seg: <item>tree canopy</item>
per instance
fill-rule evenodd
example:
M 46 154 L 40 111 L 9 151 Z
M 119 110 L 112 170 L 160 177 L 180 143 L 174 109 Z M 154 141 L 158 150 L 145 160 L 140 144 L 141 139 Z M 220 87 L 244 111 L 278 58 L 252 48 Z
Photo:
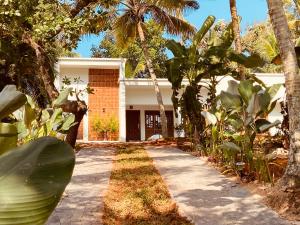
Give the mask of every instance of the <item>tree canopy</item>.
M 97 47 L 95 46 L 91 49 L 93 57 L 100 57 L 117 58 L 119 57 L 127 59 L 126 70 L 126 77 L 136 77 L 134 76 L 143 77 L 149 77 L 148 71 L 146 67 L 146 63 L 142 50 L 141 42 L 138 40 L 134 42 L 129 43 L 126 48 L 121 48 L 116 44 L 116 40 L 112 32 L 107 32 L 103 39 Z M 150 40 L 147 44 L 149 49 L 150 56 L 154 64 L 154 68 L 156 73 L 158 77 L 166 77 L 166 67 L 165 63 L 167 59 L 166 48 L 166 40 L 163 36 L 163 31 L 161 27 L 156 23 L 152 19 L 146 23 L 146 32 L 147 40 Z

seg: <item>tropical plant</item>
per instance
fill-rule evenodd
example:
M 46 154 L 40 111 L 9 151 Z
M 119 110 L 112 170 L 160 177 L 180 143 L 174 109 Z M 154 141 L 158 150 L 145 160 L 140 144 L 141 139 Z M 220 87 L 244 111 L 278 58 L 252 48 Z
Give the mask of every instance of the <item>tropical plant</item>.
M 75 162 L 75 157 L 73 149 L 67 144 L 53 137 L 45 137 L 39 138 L 27 144 L 17 148 L 17 127 L 14 123 L 12 113 L 22 106 L 26 103 L 26 96 L 17 90 L 15 86 L 10 85 L 5 87 L 0 94 L 0 147 L 0 217 L 0 224 L 6 225 L 9 224 L 35 224 L 40 225 L 45 224 L 48 218 L 58 203 L 65 189 L 71 178 Z
M 271 21 L 274 31 L 279 47 L 281 56 L 286 80 L 285 84 L 287 93 L 287 99 L 289 118 L 290 147 L 288 165 L 286 171 L 282 180 L 282 185 L 296 191 L 300 186 L 300 162 L 299 158 L 300 152 L 300 148 L 298 143 L 300 142 L 300 123 L 299 119 L 300 109 L 300 82 L 299 67 L 290 30 L 289 29 L 288 24 L 283 7 L 282 0 L 267 0 Z
M 125 0 L 120 2 L 122 5 L 122 13 L 116 20 L 113 25 L 113 29 L 118 43 L 122 45 L 128 44 L 131 40 L 136 40 L 138 35 L 140 41 L 146 63 L 149 73 L 154 85 L 158 104 L 159 105 L 162 129 L 162 137 L 168 137 L 167 120 L 162 97 L 157 80 L 147 43 L 147 37 L 145 34 L 145 24 L 146 18 L 151 18 L 167 31 L 168 33 L 177 35 L 183 33 L 187 35 L 193 34 L 195 30 L 190 24 L 176 17 L 175 11 L 183 11 L 187 9 L 196 9 L 199 7 L 197 1 L 191 0 L 184 0 L 174 1 L 164 0 L 160 1 L 144 0 Z
M 236 62 L 250 68 L 260 66 L 264 64 L 264 61 L 256 55 L 247 56 L 243 54 L 238 54 L 231 48 L 233 41 L 232 24 L 227 25 L 223 32 L 219 35 L 216 30 L 211 28 L 216 20 L 213 16 L 209 16 L 203 24 L 192 40 L 192 44 L 187 47 L 172 40 L 167 43 L 167 47 L 172 51 L 174 58 L 170 59 L 167 65 L 168 75 L 168 79 L 172 86 L 173 92 L 172 99 L 176 115 L 178 114 L 177 110 L 180 105 L 182 117 L 186 115 L 189 121 L 193 126 L 193 131 L 196 127 L 200 137 L 204 130 L 204 120 L 201 115 L 201 112 L 205 101 L 201 103 L 201 88 L 207 88 L 210 94 L 209 105 L 211 106 L 215 104 L 216 98 L 216 89 L 217 85 L 220 80 L 216 76 L 226 76 L 230 75 L 239 78 L 239 73 L 236 72 L 235 68 L 231 66 L 231 62 Z M 179 90 L 182 89 L 182 82 L 184 78 L 188 78 L 189 84 L 184 90 L 180 98 L 179 97 Z M 205 48 L 201 48 L 202 45 L 205 40 Z M 255 79 L 255 77 L 248 75 L 248 78 Z
M 220 147 L 224 150 L 233 152 L 236 157 L 234 158 L 240 160 L 237 162 L 248 163 L 252 167 L 253 157 L 253 146 L 257 133 L 262 133 L 281 123 L 281 121 L 269 122 L 266 118 L 270 112 L 272 112 L 277 103 L 276 95 L 282 84 L 277 84 L 270 87 L 263 87 L 259 85 L 255 85 L 253 81 L 249 80 L 245 80 L 238 83 L 234 81 L 230 81 L 228 91 L 222 91 L 220 95 L 221 108 L 226 112 L 226 117 L 224 121 L 227 128 L 227 136 L 231 141 L 224 142 Z
M 23 119 L 22 119 L 16 123 L 18 128 L 18 139 L 20 143 L 26 143 L 28 142 L 44 136 L 51 136 L 59 138 L 63 140 L 70 129 L 72 127 L 76 125 L 75 119 L 75 115 L 68 113 L 63 113 L 62 108 L 49 108 L 42 110 L 36 105 L 30 96 L 26 96 L 28 100 L 24 107 L 23 114 Z

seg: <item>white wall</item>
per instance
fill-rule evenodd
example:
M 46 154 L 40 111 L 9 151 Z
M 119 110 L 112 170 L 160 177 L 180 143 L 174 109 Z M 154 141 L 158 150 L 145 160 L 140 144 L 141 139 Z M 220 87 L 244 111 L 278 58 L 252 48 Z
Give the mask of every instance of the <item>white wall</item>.
M 130 86 L 126 86 L 126 105 L 152 105 L 156 106 L 157 104 L 157 100 L 156 95 L 154 89 L 155 88 L 151 86 L 149 87 L 140 87 L 138 88 Z M 172 95 L 172 91 L 170 87 L 162 87 L 164 88 L 160 88 L 163 98 L 164 105 L 172 105 L 171 97 Z
M 66 68 L 62 67 L 58 67 L 59 77 L 59 83 L 57 80 L 56 84 L 60 90 L 63 86 L 63 85 L 62 81 L 64 77 L 66 77 L 70 79 L 71 83 L 72 84 L 68 86 L 78 91 L 83 90 L 86 88 L 89 81 L 89 69 L 87 68 L 76 68 L 68 67 Z M 83 139 L 84 141 L 88 141 L 88 111 L 87 113 L 83 119 Z M 85 92 L 79 97 L 83 100 L 88 104 L 88 94 Z M 81 81 L 81 82 L 77 84 L 78 83 L 74 83 L 74 78 L 78 78 L 79 77 Z M 69 96 L 70 101 L 71 100 L 75 100 L 75 96 Z

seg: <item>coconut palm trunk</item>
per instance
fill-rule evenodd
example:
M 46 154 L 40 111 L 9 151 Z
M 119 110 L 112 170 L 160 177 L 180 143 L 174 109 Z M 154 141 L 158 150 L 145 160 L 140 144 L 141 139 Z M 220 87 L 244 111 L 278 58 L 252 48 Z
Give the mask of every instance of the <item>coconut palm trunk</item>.
M 292 189 L 293 190 L 299 190 L 300 184 L 300 79 L 299 68 L 293 43 L 284 10 L 282 0 L 267 0 L 268 4 L 270 18 L 279 47 L 285 76 L 285 83 L 286 87 L 289 116 L 290 149 L 289 154 L 288 165 L 286 171 L 282 180 L 282 185 Z
M 145 58 L 147 67 L 149 71 L 151 78 L 153 82 L 157 99 L 158 105 L 159 105 L 161 121 L 162 133 L 163 138 L 168 137 L 167 118 L 165 113 L 165 109 L 163 101 L 162 96 L 158 83 L 157 78 L 155 72 L 153 68 L 153 64 L 151 59 L 149 53 L 146 42 L 146 40 L 142 26 L 140 22 L 139 22 L 137 26 L 138 32 L 142 47 L 144 56 Z
M 237 11 L 236 2 L 236 0 L 230 0 L 230 8 L 232 20 L 233 32 L 235 44 L 235 49 L 237 53 L 242 53 L 242 48 L 240 30 L 240 23 Z M 244 67 L 240 65 L 239 64 L 238 70 L 240 77 L 241 80 L 245 80 L 245 74 Z

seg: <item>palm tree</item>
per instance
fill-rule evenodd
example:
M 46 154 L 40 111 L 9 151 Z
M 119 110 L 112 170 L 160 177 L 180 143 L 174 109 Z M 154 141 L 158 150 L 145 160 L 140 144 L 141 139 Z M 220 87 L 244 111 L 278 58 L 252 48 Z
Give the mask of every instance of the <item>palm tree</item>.
M 289 29 L 287 19 L 284 11 L 283 4 L 282 0 L 267 0 L 271 21 L 274 31 L 279 47 L 284 71 L 285 75 L 285 83 L 287 91 L 287 99 L 289 115 L 289 121 L 290 143 L 289 159 L 287 168 L 285 174 L 283 178 L 283 185 L 295 190 L 300 187 L 300 115 L 300 79 L 299 68 L 295 51 L 294 44 L 292 40 L 291 33 Z
M 164 104 L 154 69 L 153 68 L 153 64 L 148 50 L 145 23 L 146 18 L 151 18 L 163 27 L 169 34 L 176 35 L 183 34 L 189 36 L 195 32 L 195 28 L 180 18 L 176 17 L 179 9 L 183 11 L 187 9 L 197 9 L 199 6 L 197 1 L 191 0 L 176 0 L 178 1 L 170 0 L 124 0 L 120 2 L 122 13 L 114 22 L 113 27 L 117 42 L 122 45 L 126 45 L 130 41 L 139 39 L 141 43 L 147 67 L 154 85 L 158 104 L 160 111 L 162 130 L 162 137 L 168 137 L 167 121 Z
M 236 0 L 230 0 L 230 8 L 232 20 L 233 31 L 235 42 L 235 49 L 237 53 L 242 53 L 242 48 L 240 30 L 240 25 L 239 18 L 237 13 Z M 239 65 L 238 70 L 239 71 L 241 80 L 245 80 L 245 77 L 244 70 L 243 66 Z

